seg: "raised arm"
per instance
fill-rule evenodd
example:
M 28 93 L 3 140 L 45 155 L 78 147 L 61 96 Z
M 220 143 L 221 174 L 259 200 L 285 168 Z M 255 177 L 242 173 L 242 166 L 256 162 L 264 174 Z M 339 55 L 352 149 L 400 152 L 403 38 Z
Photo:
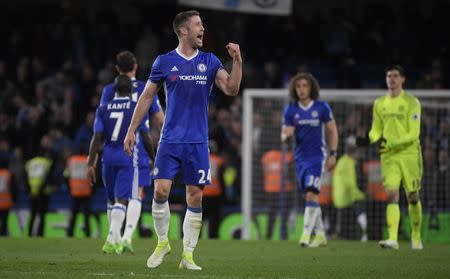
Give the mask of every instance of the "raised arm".
M 229 96 L 236 96 L 239 92 L 240 85 L 242 78 L 242 59 L 240 49 L 238 44 L 229 43 L 226 47 L 230 56 L 233 60 L 232 68 L 230 74 L 223 68 L 218 71 L 215 79 L 215 83 L 220 90 L 225 94 Z
M 139 99 L 133 114 L 132 119 L 125 138 L 124 143 L 124 149 L 127 154 L 131 156 L 134 144 L 135 144 L 135 132 L 145 115 L 148 111 L 152 102 L 153 98 L 160 88 L 160 84 L 156 84 L 150 81 L 148 81 L 145 86 L 144 90 Z

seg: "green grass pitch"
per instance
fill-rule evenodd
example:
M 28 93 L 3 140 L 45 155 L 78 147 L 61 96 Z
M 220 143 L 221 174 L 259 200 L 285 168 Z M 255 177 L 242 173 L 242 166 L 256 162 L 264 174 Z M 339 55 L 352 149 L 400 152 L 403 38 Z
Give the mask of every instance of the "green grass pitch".
M 156 241 L 139 239 L 134 241 L 135 255 L 105 255 L 101 253 L 102 240 L 88 239 L 40 239 L 0 238 L 0 278 L 108 278 L 113 277 L 140 278 L 144 277 L 153 278 L 271 278 L 322 278 L 326 279 L 337 278 L 409 278 L 450 278 L 450 244 L 441 244 L 425 245 L 424 251 L 412 251 L 407 243 L 401 243 L 399 251 L 383 250 L 378 248 L 375 242 L 363 243 L 348 241 L 330 241 L 328 247 L 316 249 L 300 248 L 296 242 L 290 241 L 233 241 L 201 240 L 195 252 L 195 260 L 204 269 L 199 272 L 177 270 L 182 248 L 182 241 L 171 241 L 172 252 L 158 269 L 151 270 L 146 267 L 146 259 L 154 247 Z

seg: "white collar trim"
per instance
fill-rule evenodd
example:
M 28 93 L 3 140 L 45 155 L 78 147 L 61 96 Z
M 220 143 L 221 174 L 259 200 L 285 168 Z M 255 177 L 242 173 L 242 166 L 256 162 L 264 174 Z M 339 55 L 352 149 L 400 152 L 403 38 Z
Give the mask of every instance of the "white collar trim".
M 300 101 L 298 103 L 299 107 L 304 110 L 305 110 L 305 111 L 310 109 L 313 105 L 314 104 L 314 100 L 312 100 L 306 107 L 302 105 Z
M 197 56 L 199 52 L 198 48 L 193 55 L 189 57 L 186 56 L 182 53 L 181 52 L 177 47 L 175 50 L 179 56 L 180 55 L 183 58 L 187 60 L 191 60 Z

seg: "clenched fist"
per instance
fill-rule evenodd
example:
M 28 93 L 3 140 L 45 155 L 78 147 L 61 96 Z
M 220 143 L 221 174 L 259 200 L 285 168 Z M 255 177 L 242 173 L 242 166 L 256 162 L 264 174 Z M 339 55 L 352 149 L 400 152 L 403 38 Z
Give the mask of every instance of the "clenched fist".
M 242 59 L 239 45 L 234 43 L 231 43 L 231 42 L 226 45 L 226 49 L 227 49 L 230 56 L 234 61 L 242 62 Z

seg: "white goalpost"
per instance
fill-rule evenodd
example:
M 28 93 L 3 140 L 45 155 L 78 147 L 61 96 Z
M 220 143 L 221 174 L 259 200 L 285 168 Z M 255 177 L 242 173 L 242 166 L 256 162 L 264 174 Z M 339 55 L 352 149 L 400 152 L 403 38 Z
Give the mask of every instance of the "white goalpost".
M 270 238 L 276 239 L 283 235 L 283 230 L 287 230 L 288 239 L 296 239 L 300 237 L 303 203 L 302 194 L 298 190 L 293 164 L 289 164 L 288 183 L 294 184 L 293 190 L 280 197 L 271 195 L 264 186 L 264 177 L 261 165 L 263 155 L 270 150 L 277 150 L 283 152 L 279 141 L 283 108 L 288 103 L 288 94 L 287 89 L 246 89 L 243 94 L 242 187 L 241 203 L 243 219 L 241 238 L 245 240 Z M 422 127 L 421 140 L 425 163 L 421 194 L 427 218 L 431 218 L 434 211 L 439 212 L 450 206 L 450 202 L 443 199 L 450 199 L 450 190 L 443 180 L 437 179 L 440 153 L 447 148 L 438 136 L 450 123 L 450 90 L 407 90 L 407 92 L 418 97 L 422 106 Z M 346 138 L 369 129 L 372 117 L 372 105 L 376 97 L 386 94 L 386 90 L 325 90 L 320 90 L 320 98 L 328 102 L 333 110 L 339 133 L 339 143 L 338 158 L 343 154 L 343 144 Z M 376 145 L 362 149 L 359 161 L 358 184 L 360 188 L 366 195 L 365 205 L 370 214 L 369 229 L 373 229 L 373 239 L 383 232 L 384 216 L 382 195 L 373 194 L 369 189 L 374 175 L 368 170 L 370 163 L 378 161 L 378 153 Z M 331 233 L 335 233 L 336 223 L 335 212 L 332 203 L 325 201 L 323 206 L 329 207 L 329 212 L 325 214 L 324 218 L 330 218 L 324 221 Z M 350 239 L 358 234 L 350 216 L 340 220 L 344 230 L 343 237 Z M 330 180 L 323 178 L 322 183 L 328 183 L 332 187 Z M 284 217 L 280 215 L 281 210 L 289 213 Z M 278 210 L 275 219 L 269 215 L 274 214 L 274 210 Z M 279 228 L 282 223 L 287 223 L 285 228 Z M 293 152 L 293 144 L 288 148 Z

